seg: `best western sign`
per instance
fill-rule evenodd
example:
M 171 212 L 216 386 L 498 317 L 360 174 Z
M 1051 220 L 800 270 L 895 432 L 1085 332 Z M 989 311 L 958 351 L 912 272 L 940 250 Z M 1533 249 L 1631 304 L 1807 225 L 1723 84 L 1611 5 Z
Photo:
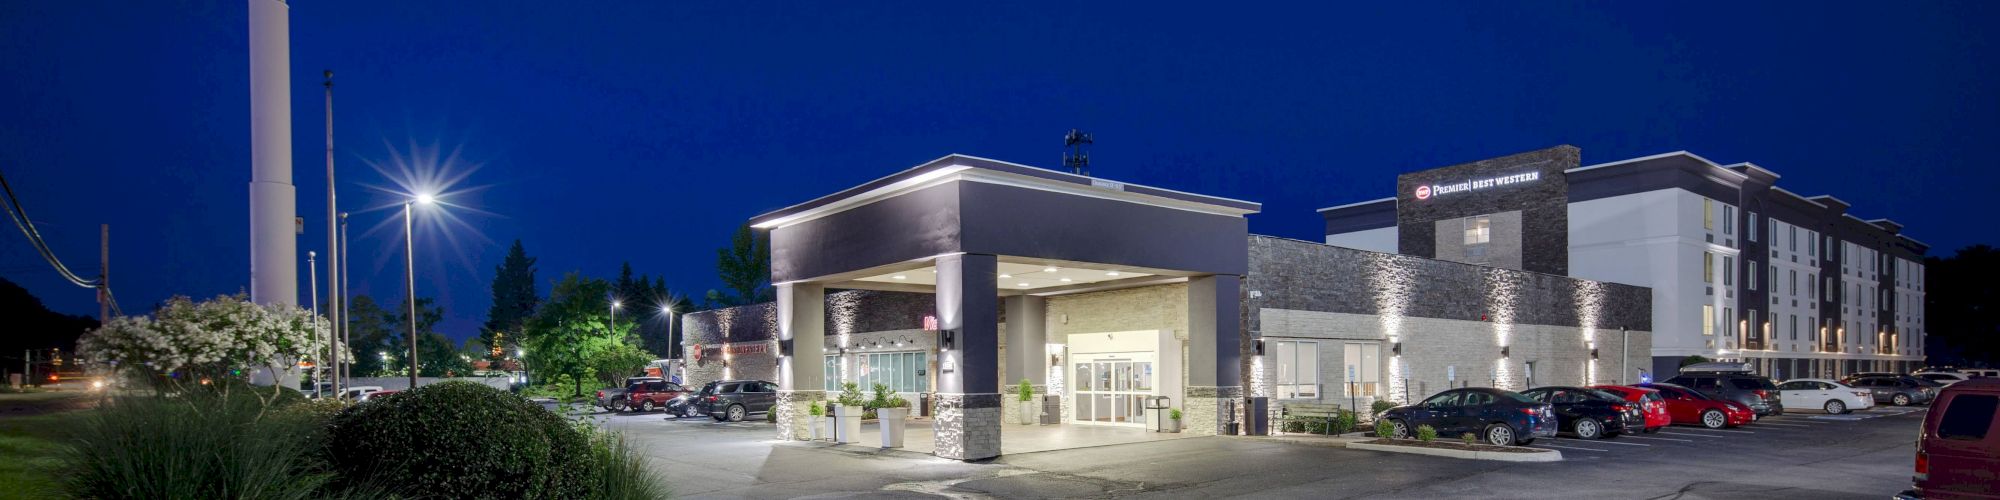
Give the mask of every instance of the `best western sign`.
M 1472 179 L 1452 184 L 1432 184 L 1420 185 L 1415 188 L 1414 195 L 1418 200 L 1426 200 L 1437 196 L 1481 190 L 1495 187 L 1535 181 L 1539 180 L 1540 171 L 1529 172 L 1488 178 L 1480 179 Z

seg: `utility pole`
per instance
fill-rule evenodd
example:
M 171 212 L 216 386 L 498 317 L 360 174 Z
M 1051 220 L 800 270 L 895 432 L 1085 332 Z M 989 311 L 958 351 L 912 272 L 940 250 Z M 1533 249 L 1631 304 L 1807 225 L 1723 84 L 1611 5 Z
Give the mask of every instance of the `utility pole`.
M 316 253 L 308 250 L 309 280 L 309 287 L 311 295 L 311 308 L 313 321 L 315 325 L 314 337 L 317 341 L 322 338 L 318 325 L 319 317 L 317 294 L 317 276 L 315 259 Z M 318 357 L 315 353 L 314 368 L 314 395 L 317 399 L 320 395 L 322 366 L 326 360 L 322 357 Z
M 100 327 L 107 324 L 110 320 L 109 275 L 109 235 L 108 224 L 101 224 L 101 273 L 98 286 L 97 296 L 100 307 Z
M 338 243 L 340 250 L 339 280 L 342 299 L 338 306 L 342 320 L 337 325 L 339 332 L 337 341 L 340 349 L 336 350 L 336 359 L 344 360 L 347 349 L 351 348 L 350 343 L 349 304 L 345 295 L 349 290 L 347 258 L 350 252 L 347 244 L 348 213 L 342 212 L 337 215 L 340 233 Z M 351 384 L 351 363 L 337 362 L 340 383 Z M 345 384 L 336 386 L 344 388 Z
M 329 276 L 328 313 L 331 324 L 343 324 L 344 311 L 342 307 L 344 284 L 338 279 L 344 266 L 342 259 L 344 253 L 337 242 L 340 217 L 337 210 L 333 135 L 333 103 L 332 98 L 333 74 L 332 70 L 324 70 L 326 158 L 327 200 L 329 260 Z
M 414 287 L 413 236 L 412 225 L 412 210 L 411 203 L 405 202 L 404 207 L 404 224 L 406 244 L 406 288 L 408 295 L 410 328 L 408 338 L 409 354 L 407 368 L 409 375 L 409 389 L 413 390 L 418 387 L 417 316 L 416 297 Z

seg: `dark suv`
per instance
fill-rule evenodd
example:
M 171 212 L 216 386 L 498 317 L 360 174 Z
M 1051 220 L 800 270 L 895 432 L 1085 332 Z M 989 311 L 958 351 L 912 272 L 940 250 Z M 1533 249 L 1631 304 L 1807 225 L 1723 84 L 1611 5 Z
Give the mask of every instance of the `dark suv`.
M 771 411 L 776 401 L 777 385 L 771 382 L 756 380 L 727 380 L 707 383 L 694 397 L 695 412 L 706 414 L 719 421 L 743 421 L 750 413 L 762 413 Z
M 1666 382 L 1686 387 L 1718 400 L 1737 402 L 1748 407 L 1759 417 L 1782 414 L 1781 393 L 1769 378 L 1745 372 L 1684 372 Z

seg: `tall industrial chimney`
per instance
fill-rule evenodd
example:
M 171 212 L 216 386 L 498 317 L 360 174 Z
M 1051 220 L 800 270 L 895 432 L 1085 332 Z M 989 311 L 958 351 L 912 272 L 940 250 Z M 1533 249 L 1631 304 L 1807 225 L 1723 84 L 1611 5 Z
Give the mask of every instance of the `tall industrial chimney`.
M 250 213 L 251 299 L 258 304 L 297 303 L 296 195 L 292 180 L 291 115 L 289 95 L 289 51 L 288 4 L 281 0 L 248 0 L 248 15 L 252 174 L 250 186 Z

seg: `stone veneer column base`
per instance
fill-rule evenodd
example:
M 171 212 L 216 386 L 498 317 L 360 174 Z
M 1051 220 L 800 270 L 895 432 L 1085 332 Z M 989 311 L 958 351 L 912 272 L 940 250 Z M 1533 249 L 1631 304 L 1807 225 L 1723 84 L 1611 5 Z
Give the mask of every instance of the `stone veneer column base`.
M 777 401 L 772 410 L 776 414 L 778 438 L 782 440 L 810 440 L 812 436 L 812 420 L 809 407 L 813 401 L 826 401 L 826 390 L 780 390 L 777 394 Z M 830 411 L 827 407 L 822 409 Z
M 934 422 L 934 454 L 939 457 L 960 460 L 975 460 L 995 457 L 1000 454 L 1002 416 L 1001 411 L 1001 394 L 938 394 L 935 401 L 937 410 Z
M 1219 387 L 1191 386 L 1185 389 L 1185 397 L 1182 404 L 1184 432 L 1193 435 L 1227 435 L 1226 423 L 1230 421 L 1229 417 L 1221 414 L 1221 409 L 1228 405 L 1230 401 L 1236 402 L 1238 415 L 1236 420 L 1242 423 L 1241 412 L 1242 387 L 1238 386 Z
M 1020 408 L 1022 404 L 1017 393 L 1018 385 L 1009 386 L 1010 391 L 1000 397 L 1002 423 L 1006 425 L 1020 425 Z M 1039 410 L 1042 405 L 1041 399 L 1048 394 L 1046 386 L 1036 385 L 1032 387 L 1033 399 L 1027 403 L 1038 409 L 1037 417 L 1031 424 L 1040 424 Z

